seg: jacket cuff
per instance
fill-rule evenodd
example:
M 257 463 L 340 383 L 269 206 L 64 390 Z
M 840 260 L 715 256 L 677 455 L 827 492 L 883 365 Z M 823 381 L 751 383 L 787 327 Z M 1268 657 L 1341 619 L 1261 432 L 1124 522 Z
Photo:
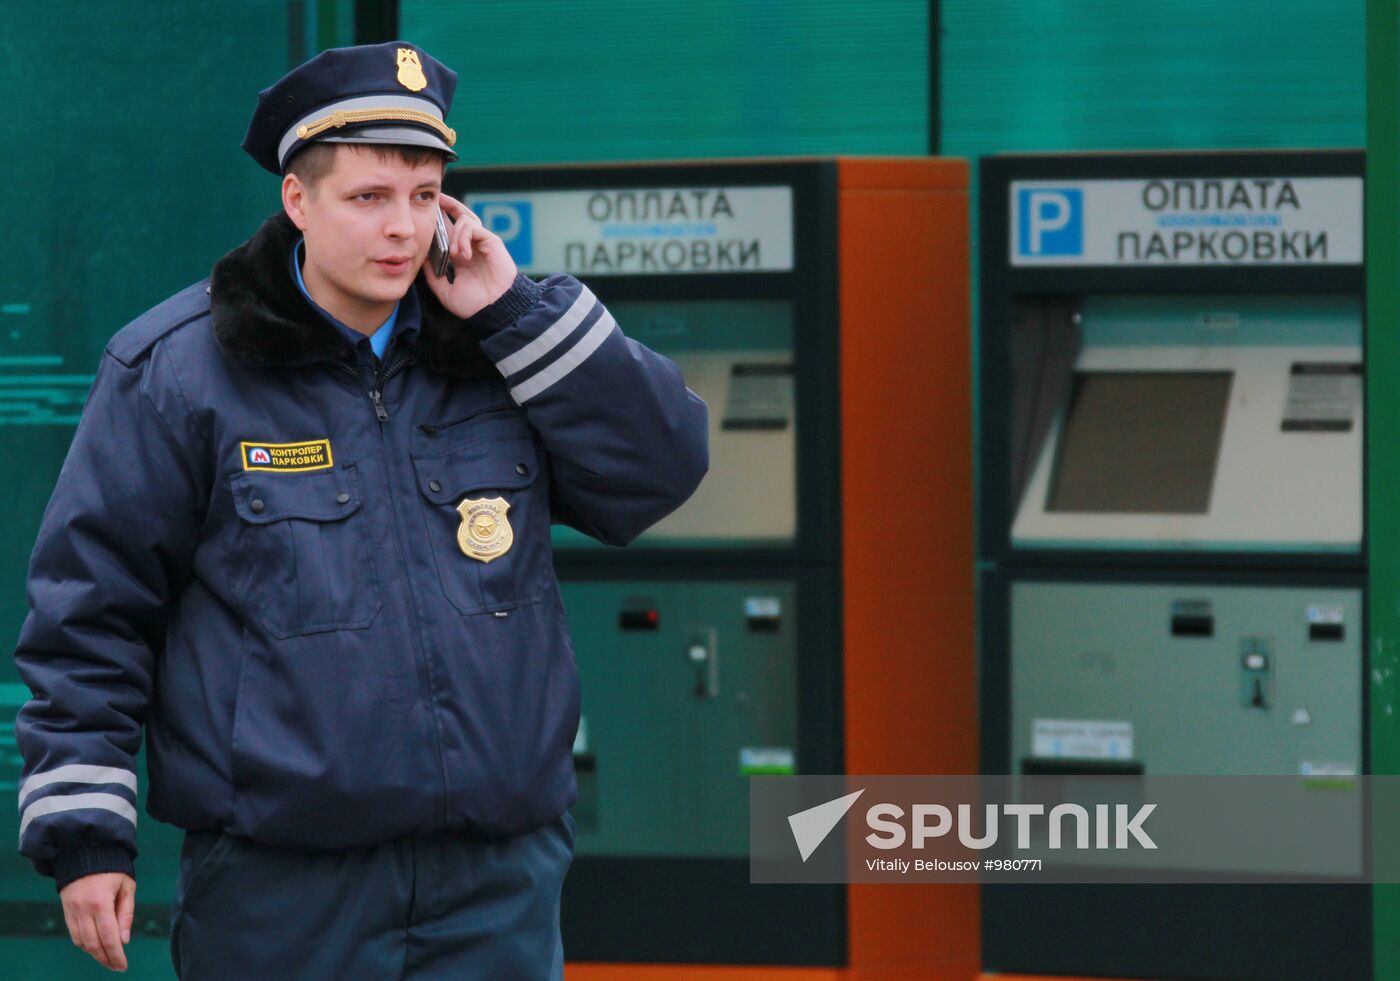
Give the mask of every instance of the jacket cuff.
M 517 276 L 509 289 L 498 299 L 465 321 L 473 327 L 492 333 L 507 327 L 529 311 L 537 302 L 543 291 L 542 287 L 523 273 L 517 272 Z
M 57 890 L 61 891 L 70 882 L 88 875 L 107 872 L 120 872 L 135 877 L 134 864 L 131 854 L 125 847 L 117 844 L 83 846 L 57 853 L 53 861 L 53 870 Z

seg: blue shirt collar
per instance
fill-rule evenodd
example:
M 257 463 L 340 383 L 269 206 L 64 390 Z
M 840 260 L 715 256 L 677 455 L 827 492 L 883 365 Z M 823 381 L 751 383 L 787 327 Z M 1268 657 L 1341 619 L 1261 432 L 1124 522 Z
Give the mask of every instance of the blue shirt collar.
M 411 287 L 386 320 L 370 337 L 349 327 L 320 306 L 311 296 L 305 285 L 301 268 L 304 239 L 299 239 L 291 252 L 292 271 L 298 288 L 318 314 L 339 330 L 353 349 L 359 351 L 368 347 L 378 359 L 383 359 L 396 330 L 401 340 L 405 340 L 420 328 L 421 313 L 415 285 Z

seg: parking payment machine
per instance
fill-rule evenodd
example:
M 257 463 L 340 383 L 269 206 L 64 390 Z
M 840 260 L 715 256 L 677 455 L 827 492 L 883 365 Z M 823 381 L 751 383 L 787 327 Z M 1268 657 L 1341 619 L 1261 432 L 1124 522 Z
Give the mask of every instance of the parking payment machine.
M 602 545 L 559 525 L 555 529 L 556 562 L 576 650 L 584 703 L 574 752 L 579 784 L 576 854 L 562 903 L 569 960 L 606 963 L 597 977 L 659 977 L 657 963 L 857 965 L 895 957 L 916 965 L 956 956 L 975 963 L 975 893 L 967 887 L 860 894 L 840 886 L 753 886 L 748 881 L 748 779 L 751 775 L 860 772 L 975 772 L 975 740 L 935 740 L 923 727 L 958 725 L 974 732 L 969 363 L 966 318 L 966 163 L 947 160 L 828 159 L 450 170 L 445 184 L 505 240 L 523 272 L 576 274 L 604 302 L 624 332 L 674 361 L 709 410 L 711 469 L 691 501 L 622 550 Z M 935 615 L 921 595 L 931 588 L 942 597 Z
M 1359 151 L 994 157 L 982 161 L 981 379 L 982 745 L 985 772 L 1068 774 L 1277 775 L 1353 777 L 1367 770 L 1364 625 L 1363 159 Z M 985 965 L 1000 971 L 1112 977 L 1263 978 L 1367 977 L 1370 972 L 1370 891 L 1357 885 L 992 887 L 983 891 Z

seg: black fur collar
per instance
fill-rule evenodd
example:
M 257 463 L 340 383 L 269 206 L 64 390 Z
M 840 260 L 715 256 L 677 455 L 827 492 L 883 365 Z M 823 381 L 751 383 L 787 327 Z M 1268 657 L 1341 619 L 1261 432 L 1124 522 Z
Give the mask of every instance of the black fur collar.
M 213 267 L 210 286 L 211 314 L 215 337 L 224 351 L 258 367 L 292 367 L 338 358 L 347 349 L 343 335 L 315 311 L 294 283 L 290 271 L 290 253 L 301 233 L 280 209 L 246 242 L 223 257 Z M 417 289 L 423 318 L 417 344 L 418 359 L 429 367 L 448 376 L 466 378 L 488 377 L 499 374 L 479 348 L 480 331 L 445 310 L 420 275 L 413 288 Z

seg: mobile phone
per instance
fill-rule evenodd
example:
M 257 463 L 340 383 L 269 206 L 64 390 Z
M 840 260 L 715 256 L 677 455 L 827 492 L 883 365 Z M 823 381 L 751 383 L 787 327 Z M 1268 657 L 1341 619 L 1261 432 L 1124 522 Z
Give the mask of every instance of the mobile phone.
M 450 242 L 448 220 L 440 207 L 437 212 L 433 240 L 430 246 L 428 258 L 436 275 L 445 276 L 449 283 L 453 283 L 455 279 L 455 269 L 451 261 L 449 253 Z

